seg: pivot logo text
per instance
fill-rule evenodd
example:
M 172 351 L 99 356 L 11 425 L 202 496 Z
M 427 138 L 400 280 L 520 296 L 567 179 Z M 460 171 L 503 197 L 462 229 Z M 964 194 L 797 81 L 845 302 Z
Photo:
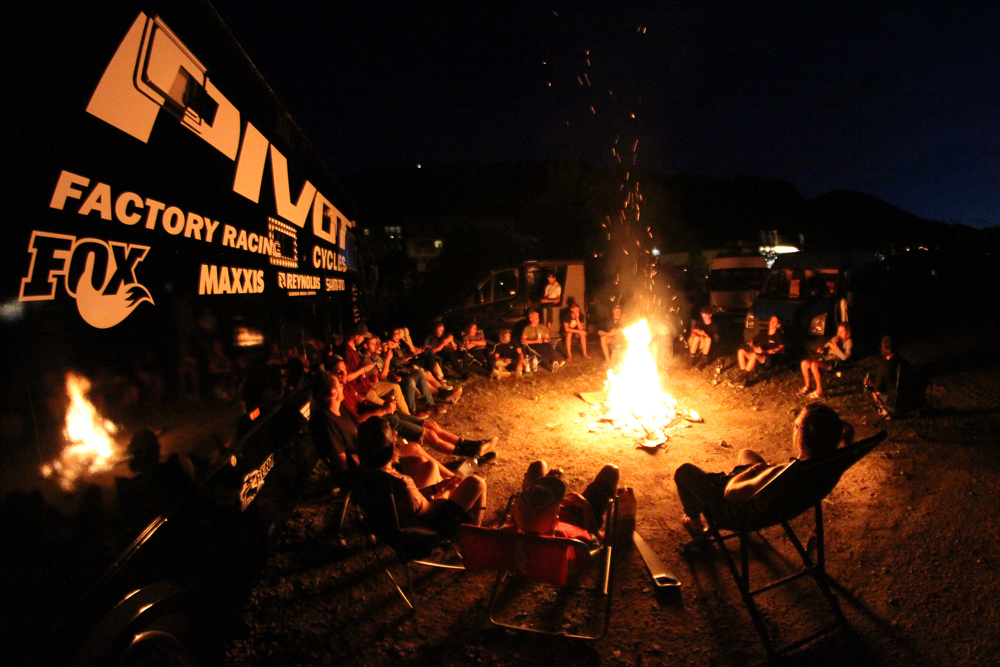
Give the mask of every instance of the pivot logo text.
M 242 120 L 240 111 L 214 84 L 207 75 L 207 69 L 161 19 L 140 13 L 109 63 L 87 107 L 89 113 L 143 142 L 148 142 L 160 110 L 164 109 L 177 118 L 184 127 L 236 163 L 233 191 L 258 204 L 266 163 L 270 160 L 276 213 L 299 228 L 303 228 L 310 214 L 314 236 L 345 249 L 347 228 L 355 226 L 307 179 L 302 185 L 297 200 L 293 202 L 287 158 L 250 122 L 246 122 L 241 141 Z
M 150 248 L 146 246 L 89 238 L 78 239 L 74 236 L 34 231 L 29 242 L 28 252 L 32 255 L 27 276 L 21 280 L 19 301 L 55 300 L 57 286 L 61 278 L 66 292 L 76 300 L 80 315 L 91 326 L 102 329 L 113 327 L 125 319 L 140 303 L 147 301 L 152 304 L 153 300 L 147 288 L 138 282 L 135 275 L 136 266 L 144 260 Z

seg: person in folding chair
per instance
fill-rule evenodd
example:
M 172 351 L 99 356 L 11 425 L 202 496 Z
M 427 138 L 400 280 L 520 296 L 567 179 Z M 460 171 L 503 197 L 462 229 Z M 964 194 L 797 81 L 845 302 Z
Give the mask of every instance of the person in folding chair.
M 610 464 L 603 466 L 582 494 L 568 493 L 560 469 L 549 470 L 546 462 L 540 460 L 532 463 L 525 474 L 522 490 L 514 504 L 514 527 L 523 532 L 577 539 L 595 544 L 599 542 L 600 532 L 608 502 L 616 494 L 620 478 L 619 468 Z
M 397 441 L 396 433 L 385 419 L 373 416 L 359 426 L 357 442 L 360 462 L 359 485 L 371 488 L 388 482 L 394 500 L 400 527 L 427 527 L 443 535 L 453 535 L 460 524 L 467 523 L 479 526 L 486 501 L 486 482 L 477 476 L 464 477 L 447 471 L 433 458 L 411 443 Z
M 682 520 L 684 527 L 695 537 L 701 537 L 707 529 L 701 518 L 704 512 L 716 517 L 726 516 L 728 511 L 747 500 L 785 470 L 811 458 L 820 458 L 831 454 L 841 445 L 849 445 L 853 439 L 853 427 L 841 420 L 835 410 L 821 403 L 812 403 L 803 408 L 795 420 L 792 436 L 793 459 L 783 464 L 769 464 L 758 452 L 744 448 L 739 454 L 738 465 L 729 473 L 708 473 L 689 463 L 682 464 L 675 473 L 675 481 L 685 515 Z
M 812 398 L 819 398 L 823 396 L 823 391 L 821 379 L 821 371 L 829 372 L 833 369 L 835 364 L 845 362 L 851 358 L 853 347 L 850 324 L 842 323 L 838 325 L 836 335 L 821 348 L 816 350 L 815 354 L 803 359 L 800 366 L 804 381 L 804 386 L 799 390 L 799 394 L 808 394 Z M 815 380 L 816 388 L 811 394 L 811 378 Z

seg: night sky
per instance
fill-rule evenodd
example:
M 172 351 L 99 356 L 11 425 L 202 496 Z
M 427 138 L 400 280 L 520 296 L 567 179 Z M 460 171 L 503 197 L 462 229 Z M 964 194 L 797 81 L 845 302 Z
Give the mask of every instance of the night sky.
M 665 173 L 686 172 L 724 178 L 749 173 L 788 181 L 809 198 L 841 187 L 869 193 L 925 218 L 983 227 L 1000 225 L 1000 3 L 990 1 L 824 2 L 719 2 L 699 1 L 638 2 L 292 3 L 245 0 L 218 0 L 214 3 L 247 52 L 337 173 L 444 163 L 580 158 L 596 165 L 616 165 L 614 149 L 629 162 L 637 140 L 636 165 Z

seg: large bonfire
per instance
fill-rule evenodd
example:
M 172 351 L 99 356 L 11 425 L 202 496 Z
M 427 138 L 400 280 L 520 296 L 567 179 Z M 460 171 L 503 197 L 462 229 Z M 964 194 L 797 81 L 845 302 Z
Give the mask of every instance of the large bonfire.
M 606 406 L 608 410 L 607 417 L 615 421 L 623 429 L 627 428 L 645 435 L 646 439 L 652 441 L 665 439 L 664 431 L 677 417 L 677 401 L 670 395 L 662 390 L 656 362 L 649 349 L 652 337 L 645 319 L 622 330 L 628 342 L 624 358 L 616 370 L 609 370 Z

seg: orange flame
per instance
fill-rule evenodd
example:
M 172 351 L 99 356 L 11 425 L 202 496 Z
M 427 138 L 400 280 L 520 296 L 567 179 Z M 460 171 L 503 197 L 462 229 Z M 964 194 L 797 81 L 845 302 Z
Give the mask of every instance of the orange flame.
M 648 438 L 661 438 L 665 427 L 675 418 L 677 402 L 672 396 L 662 391 L 655 361 L 649 349 L 652 338 L 646 320 L 640 321 L 622 330 L 628 342 L 626 353 L 617 373 L 613 370 L 608 370 L 608 399 L 606 404 L 609 410 L 608 416 L 623 425 L 630 423 L 641 428 Z
M 55 477 L 63 491 L 72 491 L 81 476 L 110 470 L 113 464 L 112 458 L 115 454 L 115 443 L 112 437 L 118 430 L 113 423 L 101 417 L 94 406 L 86 397 L 92 385 L 88 379 L 69 371 L 66 376 L 66 389 L 70 399 L 70 404 L 67 410 L 63 433 L 68 443 L 56 460 L 42 466 L 41 473 L 46 478 Z

